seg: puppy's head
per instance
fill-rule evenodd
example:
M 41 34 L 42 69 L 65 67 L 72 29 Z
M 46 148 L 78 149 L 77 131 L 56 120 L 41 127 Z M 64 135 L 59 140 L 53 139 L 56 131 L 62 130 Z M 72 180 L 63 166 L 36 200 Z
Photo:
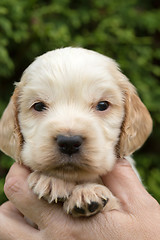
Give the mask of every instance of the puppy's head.
M 117 158 L 128 156 L 142 145 L 150 133 L 152 128 L 152 121 L 147 110 L 137 95 L 135 89 L 123 74 L 119 70 L 117 65 L 113 60 L 95 52 L 79 48 L 65 48 L 49 52 L 37 58 L 25 71 L 20 82 L 16 84 L 16 89 L 0 121 L 0 148 L 7 154 L 28 166 L 33 170 L 37 170 L 49 175 L 52 175 L 69 180 L 82 180 L 104 174 L 107 171 L 111 170 Z

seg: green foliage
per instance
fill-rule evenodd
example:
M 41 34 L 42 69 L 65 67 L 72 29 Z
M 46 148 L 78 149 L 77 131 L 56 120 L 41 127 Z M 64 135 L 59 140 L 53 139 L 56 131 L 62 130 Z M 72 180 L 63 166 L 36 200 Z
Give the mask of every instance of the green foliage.
M 150 192 L 160 201 L 159 188 L 160 190 L 160 169 L 159 158 L 160 152 L 159 148 L 160 130 L 160 109 L 159 105 L 160 101 L 160 86 L 159 82 L 160 72 L 160 50 L 159 46 L 160 30 L 160 3 L 155 0 L 148 0 L 144 1 L 136 0 L 117 0 L 113 1 L 109 0 L 81 0 L 77 1 L 73 0 L 5 0 L 1 0 L 0 3 L 0 100 L 0 113 L 1 115 L 13 91 L 13 82 L 19 80 L 24 69 L 33 61 L 35 57 L 49 50 L 61 47 L 70 46 L 80 46 L 98 51 L 115 59 L 118 61 L 123 71 L 129 78 L 137 88 L 142 99 L 150 111 L 154 120 L 154 130 L 150 139 L 145 145 L 142 150 L 136 153 L 135 157 L 137 161 L 137 165 L 143 177 L 145 184 Z M 4 202 L 4 196 L 2 193 L 2 188 L 4 181 L 4 177 L 9 167 L 12 162 L 2 154 L 0 156 L 0 201 Z
M 149 191 L 160 203 L 160 196 L 159 192 L 160 186 L 160 162 L 156 154 L 154 153 L 149 153 L 148 155 L 144 153 L 136 153 L 136 155 L 135 157 L 137 161 L 137 166 L 143 182 L 148 192 Z

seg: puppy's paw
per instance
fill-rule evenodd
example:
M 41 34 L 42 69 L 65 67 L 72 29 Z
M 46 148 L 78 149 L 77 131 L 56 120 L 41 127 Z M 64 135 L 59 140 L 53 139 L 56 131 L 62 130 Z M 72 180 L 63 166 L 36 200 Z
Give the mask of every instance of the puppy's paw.
M 98 184 L 85 184 L 81 185 L 77 185 L 72 192 L 71 196 L 65 201 L 63 207 L 65 211 L 75 217 L 84 216 L 89 216 L 93 215 L 106 208 L 108 211 L 114 209 L 119 209 L 120 207 L 118 201 L 112 194 L 109 190 L 109 189 L 102 185 Z
M 70 196 L 73 189 L 75 185 L 73 184 L 75 183 L 67 182 L 63 181 L 63 180 L 52 177 L 47 176 L 42 174 L 39 172 L 34 172 L 30 174 L 28 180 L 29 186 L 38 197 L 39 199 L 42 198 L 43 198 L 49 202 L 49 203 L 54 202 L 62 201 L 63 202 Z

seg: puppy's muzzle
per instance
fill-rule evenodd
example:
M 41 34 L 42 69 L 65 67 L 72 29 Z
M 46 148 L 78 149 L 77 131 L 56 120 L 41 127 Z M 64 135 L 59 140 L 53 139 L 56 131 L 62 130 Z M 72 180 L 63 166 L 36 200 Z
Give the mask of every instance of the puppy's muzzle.
M 71 136 L 58 135 L 56 139 L 57 143 L 58 146 L 61 153 L 66 154 L 70 156 L 73 154 L 78 153 L 83 142 L 83 138 L 80 136 L 79 135 Z

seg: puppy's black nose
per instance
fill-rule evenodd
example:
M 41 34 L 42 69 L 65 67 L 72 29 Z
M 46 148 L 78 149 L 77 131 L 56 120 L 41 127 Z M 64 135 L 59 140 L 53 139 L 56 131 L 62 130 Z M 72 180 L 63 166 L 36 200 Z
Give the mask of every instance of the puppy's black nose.
M 57 143 L 61 152 L 68 155 L 71 155 L 78 152 L 83 141 L 82 137 L 78 135 L 74 136 L 68 136 L 58 135 L 56 141 L 57 139 Z

